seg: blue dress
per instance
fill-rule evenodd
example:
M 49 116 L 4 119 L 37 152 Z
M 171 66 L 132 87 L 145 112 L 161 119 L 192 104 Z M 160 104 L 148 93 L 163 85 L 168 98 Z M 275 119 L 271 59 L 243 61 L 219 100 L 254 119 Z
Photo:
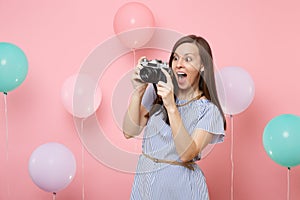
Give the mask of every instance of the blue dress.
M 177 165 L 172 165 L 164 163 L 157 163 L 141 154 L 138 161 L 131 194 L 131 200 L 208 200 L 209 196 L 205 178 L 201 170 L 197 164 L 193 164 L 194 170 L 191 170 L 185 167 Z M 207 99 L 200 99 L 178 108 L 180 114 L 185 127 L 191 135 L 195 129 L 203 129 L 213 134 L 213 139 L 211 143 L 223 142 L 224 134 L 223 119 L 217 107 Z M 142 149 L 144 153 L 152 157 L 164 160 L 177 161 L 181 162 L 178 154 L 177 154 L 170 126 L 164 122 L 162 114 L 154 113 L 149 119 L 145 128 L 143 138 Z M 153 86 L 149 86 L 145 92 L 142 102 L 143 106 L 149 111 L 153 105 L 153 102 L 156 96 Z M 186 102 L 186 100 L 175 100 L 178 105 Z M 202 156 L 199 154 L 194 160 L 199 160 Z

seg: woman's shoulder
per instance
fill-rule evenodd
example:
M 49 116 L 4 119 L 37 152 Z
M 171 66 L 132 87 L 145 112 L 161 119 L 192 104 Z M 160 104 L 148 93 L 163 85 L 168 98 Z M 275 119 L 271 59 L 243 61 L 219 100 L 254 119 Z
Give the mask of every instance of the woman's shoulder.
M 205 98 L 203 98 L 196 100 L 196 102 L 197 106 L 202 107 L 209 109 L 213 108 L 215 105 L 214 103 L 209 100 Z
M 219 113 L 219 110 L 217 106 L 211 101 L 205 98 L 197 100 L 196 104 L 196 108 L 200 111 L 201 111 L 202 114 L 211 113 L 217 113 L 215 112 Z
M 154 88 L 152 84 L 148 84 L 148 87 L 147 87 L 142 99 L 142 105 L 148 110 L 146 111 L 150 111 L 154 101 L 156 98 L 156 93 Z

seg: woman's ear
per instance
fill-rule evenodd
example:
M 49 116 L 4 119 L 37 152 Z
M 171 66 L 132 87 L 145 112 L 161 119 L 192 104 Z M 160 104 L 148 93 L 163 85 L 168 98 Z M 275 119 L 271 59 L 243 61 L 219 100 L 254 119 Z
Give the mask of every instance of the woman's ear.
M 204 72 L 204 65 L 202 63 L 200 67 L 200 72 Z

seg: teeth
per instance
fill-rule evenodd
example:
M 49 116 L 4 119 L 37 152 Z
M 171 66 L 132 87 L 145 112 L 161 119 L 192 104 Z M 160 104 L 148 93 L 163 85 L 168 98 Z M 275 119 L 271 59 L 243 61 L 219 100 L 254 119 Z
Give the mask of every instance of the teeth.
M 183 77 L 187 76 L 185 73 L 181 72 L 177 72 L 177 74 L 179 77 Z

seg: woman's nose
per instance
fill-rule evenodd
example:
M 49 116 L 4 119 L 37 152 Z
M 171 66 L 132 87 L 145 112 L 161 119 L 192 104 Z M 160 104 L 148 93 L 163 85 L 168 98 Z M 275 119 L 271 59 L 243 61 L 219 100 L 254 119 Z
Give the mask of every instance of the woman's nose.
M 181 57 L 179 57 L 177 62 L 176 65 L 177 68 L 181 68 L 184 67 L 184 59 Z

